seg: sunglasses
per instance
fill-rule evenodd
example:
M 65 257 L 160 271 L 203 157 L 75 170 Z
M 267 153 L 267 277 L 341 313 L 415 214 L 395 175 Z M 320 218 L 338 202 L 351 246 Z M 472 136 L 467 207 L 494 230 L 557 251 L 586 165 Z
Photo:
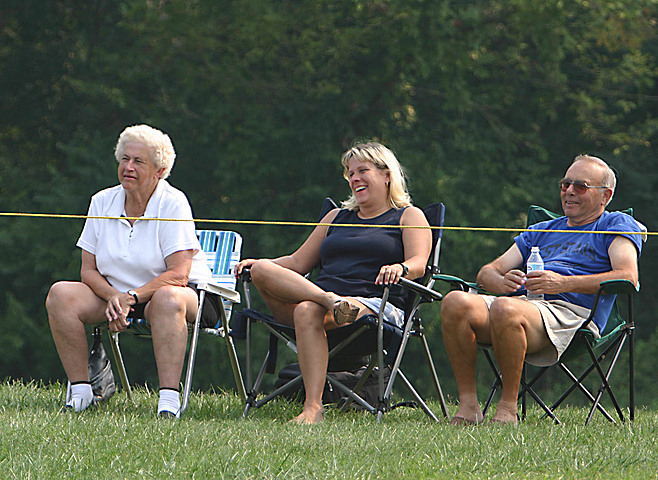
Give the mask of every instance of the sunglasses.
M 569 186 L 573 185 L 575 193 L 580 194 L 584 194 L 588 189 L 593 188 L 606 189 L 611 187 L 603 186 L 588 185 L 585 181 L 565 179 L 562 179 L 559 183 L 560 188 L 562 192 L 566 192 Z

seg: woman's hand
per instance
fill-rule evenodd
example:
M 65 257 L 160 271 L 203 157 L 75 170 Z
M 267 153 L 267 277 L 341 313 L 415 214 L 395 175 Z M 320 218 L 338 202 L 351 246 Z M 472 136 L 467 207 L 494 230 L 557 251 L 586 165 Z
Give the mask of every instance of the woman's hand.
M 235 270 L 235 275 L 238 279 L 244 269 L 249 268 L 258 260 L 255 259 L 246 259 L 242 260 L 236 265 Z
M 395 264 L 382 266 L 378 275 L 375 281 L 376 285 L 389 285 L 396 284 L 402 276 L 404 271 L 404 268 L 401 263 Z
M 108 301 L 105 313 L 109 324 L 109 329 L 113 332 L 121 332 L 125 331 L 129 324 L 127 321 L 127 317 L 131 310 L 131 306 L 134 302 L 134 298 L 129 293 L 118 293 L 110 298 Z

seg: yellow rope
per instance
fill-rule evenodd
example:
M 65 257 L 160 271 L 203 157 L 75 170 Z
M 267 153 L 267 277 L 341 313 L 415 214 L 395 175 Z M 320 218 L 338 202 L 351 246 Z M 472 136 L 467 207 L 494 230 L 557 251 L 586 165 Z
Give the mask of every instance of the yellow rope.
M 579 233 L 645 235 L 651 236 L 658 234 L 658 232 L 640 232 L 606 231 L 560 230 L 551 230 L 501 227 L 475 227 L 445 226 L 441 227 L 433 226 L 382 225 L 364 224 L 352 224 L 311 222 L 281 221 L 249 220 L 205 219 L 149 218 L 145 217 L 107 216 L 94 216 L 70 214 L 27 213 L 19 212 L 0 212 L 0 217 L 56 218 L 61 219 L 77 219 L 148 220 L 174 222 L 180 221 L 184 222 L 230 224 L 259 225 L 286 226 L 330 226 L 353 227 L 398 228 L 427 229 L 465 231 L 496 232 L 522 232 L 526 231 L 564 233 Z

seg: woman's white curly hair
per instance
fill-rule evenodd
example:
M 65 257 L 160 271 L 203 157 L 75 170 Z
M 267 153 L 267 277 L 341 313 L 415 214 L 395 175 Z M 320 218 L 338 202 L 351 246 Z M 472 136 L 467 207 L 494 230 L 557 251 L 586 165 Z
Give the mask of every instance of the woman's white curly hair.
M 160 178 L 165 180 L 169 175 L 173 167 L 176 155 L 172 142 L 168 135 L 159 130 L 144 124 L 126 127 L 120 135 L 115 148 L 115 155 L 117 162 L 120 160 L 128 143 L 135 142 L 143 143 L 147 148 L 150 154 L 150 159 L 158 169 L 165 168 Z

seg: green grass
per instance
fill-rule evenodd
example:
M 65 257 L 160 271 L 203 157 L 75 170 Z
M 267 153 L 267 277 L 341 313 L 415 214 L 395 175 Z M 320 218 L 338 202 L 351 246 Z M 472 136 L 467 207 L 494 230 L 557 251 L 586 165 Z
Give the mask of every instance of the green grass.
M 0 385 L 0 477 L 6 479 L 81 478 L 283 478 L 287 479 L 306 478 L 510 478 L 656 478 L 658 423 L 658 413 L 650 410 L 638 410 L 634 424 L 611 424 L 598 415 L 588 427 L 584 427 L 585 408 L 568 408 L 562 411 L 563 426 L 541 419 L 538 410 L 530 410 L 528 421 L 517 427 L 484 424 L 476 427 L 450 427 L 445 420 L 433 425 L 420 410 L 401 408 L 387 414 L 379 425 L 374 416 L 361 412 L 342 414 L 330 409 L 323 424 L 314 426 L 298 426 L 286 422 L 301 410 L 299 405 L 279 402 L 268 405 L 242 420 L 242 402 L 232 393 L 194 394 L 188 411 L 180 421 L 156 420 L 157 394 L 141 387 L 135 390 L 137 405 L 132 406 L 122 391 L 97 409 L 79 414 L 58 414 L 63 401 L 63 387 L 12 382 Z

